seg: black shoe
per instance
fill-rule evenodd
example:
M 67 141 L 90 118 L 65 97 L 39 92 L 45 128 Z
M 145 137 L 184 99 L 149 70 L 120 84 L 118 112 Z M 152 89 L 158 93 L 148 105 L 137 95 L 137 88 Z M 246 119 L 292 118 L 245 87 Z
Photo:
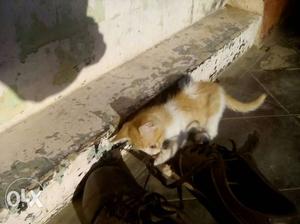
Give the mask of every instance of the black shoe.
M 243 204 L 232 192 L 226 176 L 226 170 L 224 161 L 219 153 L 213 148 L 215 147 L 210 145 L 204 146 L 203 145 L 199 148 L 193 148 L 181 150 L 179 154 L 170 162 L 172 169 L 179 178 L 184 178 L 189 190 L 208 210 L 218 223 L 227 224 L 227 223 L 234 224 L 270 224 L 268 216 L 254 209 L 252 209 Z
M 82 181 L 75 193 L 73 199 L 73 204 L 78 215 L 82 223 L 88 224 L 121 223 L 140 224 L 163 223 L 167 224 L 182 223 L 176 216 L 176 210 L 172 207 L 173 210 L 167 209 L 171 207 L 164 197 L 158 193 L 148 192 L 138 184 L 123 161 L 121 156 L 119 150 L 115 149 L 106 153 Z
M 199 145 L 195 145 L 190 145 L 179 150 L 176 156 L 168 162 L 179 179 L 170 184 L 156 168 L 148 164 L 149 171 L 162 182 L 165 186 L 173 188 L 185 184 L 191 192 L 208 210 L 219 223 L 228 224 L 267 224 L 271 223 L 272 218 L 295 213 L 295 206 L 268 183 L 260 172 L 246 159 L 235 152 L 231 152 L 223 147 L 218 145 L 203 144 Z M 255 145 L 248 141 L 243 148 Z M 272 197 L 275 196 L 275 203 L 271 206 L 268 205 L 273 202 Z M 252 195 L 249 198 L 248 194 Z
M 279 216 L 279 217 L 296 215 L 297 211 L 296 206 L 274 187 L 263 175 L 258 168 L 251 154 L 255 148 L 258 142 L 257 132 L 253 132 L 255 133 L 248 135 L 248 139 L 241 148 L 237 150 L 234 143 L 231 151 L 226 148 L 219 145 L 218 144 L 217 149 L 221 154 L 225 163 L 227 180 L 232 191 L 240 201 L 248 207 L 255 209 L 271 216 Z

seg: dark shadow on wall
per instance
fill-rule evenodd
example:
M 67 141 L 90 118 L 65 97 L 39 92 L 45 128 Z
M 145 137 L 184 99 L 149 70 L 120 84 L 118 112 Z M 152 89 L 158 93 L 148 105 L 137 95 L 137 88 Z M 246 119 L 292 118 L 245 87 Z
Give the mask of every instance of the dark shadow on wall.
M 0 1 L 0 25 L 1 29 L 0 38 L 0 82 L 9 87 L 20 99 L 35 101 L 41 101 L 47 97 L 60 92 L 72 83 L 84 67 L 98 62 L 104 54 L 106 47 L 102 35 L 98 30 L 98 26 L 94 19 L 87 15 L 88 5 L 88 0 L 53 0 L 49 1 L 43 0 L 11 0 L 11 1 Z M 91 9 L 97 11 L 97 20 L 98 22 L 104 19 L 104 11 L 101 0 Z

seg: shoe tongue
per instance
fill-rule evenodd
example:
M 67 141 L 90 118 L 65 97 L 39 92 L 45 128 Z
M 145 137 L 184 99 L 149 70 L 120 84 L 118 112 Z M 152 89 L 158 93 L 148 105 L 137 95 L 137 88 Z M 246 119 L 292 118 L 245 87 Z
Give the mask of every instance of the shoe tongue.
M 186 173 L 196 169 L 202 169 L 212 162 L 214 160 L 216 151 L 210 146 L 198 146 L 194 148 L 185 149 L 181 150 L 170 162 L 170 166 L 174 169 L 176 173 L 184 175 Z

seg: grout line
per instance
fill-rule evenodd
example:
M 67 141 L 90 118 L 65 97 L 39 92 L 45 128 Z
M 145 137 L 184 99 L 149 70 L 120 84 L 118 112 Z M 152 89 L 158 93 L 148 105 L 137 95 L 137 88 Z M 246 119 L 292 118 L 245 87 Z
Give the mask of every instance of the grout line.
M 273 98 L 276 103 L 279 104 L 280 108 L 281 106 L 283 110 L 284 109 L 289 115 L 291 113 L 283 106 L 285 105 L 282 105 L 280 101 L 265 87 L 259 80 L 259 79 L 255 77 L 256 76 L 252 74 L 252 71 L 250 74 L 253 78 L 254 79 L 258 82 L 260 86 L 264 89 L 269 96 Z
M 245 76 L 249 75 L 250 72 L 251 73 L 255 66 L 258 62 L 260 60 L 265 56 L 265 53 L 262 53 L 259 57 L 258 55 L 254 62 L 247 66 L 249 68 L 243 73 L 241 74 Z M 240 63 L 244 56 L 245 57 L 249 51 L 253 46 L 249 48 L 241 57 L 234 61 L 231 65 L 227 67 L 221 72 L 219 74 L 221 78 L 223 72 L 225 73 L 226 71 L 226 69 L 230 68 L 228 67 L 233 67 Z M 250 76 L 253 78 L 251 75 L 250 73 Z M 244 59 L 245 61 L 245 58 Z
M 265 52 L 263 53 L 259 56 L 257 57 L 254 63 L 250 66 L 248 67 L 250 67 L 245 73 L 245 75 L 249 75 L 254 79 L 252 75 L 253 69 L 255 69 L 255 65 L 257 65 L 260 60 L 267 54 Z M 259 50 L 260 52 L 260 49 Z
M 284 70 L 291 71 L 300 70 L 300 68 L 296 67 L 291 67 L 293 68 L 287 68 Z
M 250 116 L 234 117 L 229 117 L 221 119 L 223 120 L 231 120 L 246 119 L 264 118 L 269 118 L 284 117 L 290 117 L 299 116 L 299 114 L 285 114 L 283 115 L 256 115 Z
M 293 187 L 291 188 L 283 188 L 278 190 L 282 192 L 285 191 L 293 191 L 300 190 L 300 187 Z
M 197 198 L 193 197 L 186 197 L 182 199 L 184 201 L 188 201 L 197 200 Z M 175 199 L 168 199 L 169 202 L 176 202 L 181 201 L 177 198 L 173 198 Z

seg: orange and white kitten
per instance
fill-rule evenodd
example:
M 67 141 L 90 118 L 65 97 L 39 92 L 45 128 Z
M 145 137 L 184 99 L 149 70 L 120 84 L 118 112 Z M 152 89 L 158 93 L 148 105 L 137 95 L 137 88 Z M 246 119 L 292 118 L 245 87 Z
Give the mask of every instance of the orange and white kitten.
M 186 84 L 175 95 L 171 97 L 163 104 L 148 107 L 142 110 L 132 119 L 123 124 L 120 130 L 112 141 L 117 141 L 125 139 L 129 141 L 136 148 L 142 150 L 148 154 L 155 156 L 155 160 L 154 164 L 158 165 L 163 163 L 172 157 L 176 152 L 163 153 L 163 144 L 164 140 L 180 135 L 192 121 L 197 121 L 199 125 L 207 134 L 210 140 L 217 136 L 219 123 L 226 106 L 232 110 L 240 112 L 247 112 L 255 110 L 264 102 L 267 95 L 263 94 L 253 101 L 245 103 L 241 102 L 226 94 L 224 90 L 219 84 L 212 82 L 191 82 Z

